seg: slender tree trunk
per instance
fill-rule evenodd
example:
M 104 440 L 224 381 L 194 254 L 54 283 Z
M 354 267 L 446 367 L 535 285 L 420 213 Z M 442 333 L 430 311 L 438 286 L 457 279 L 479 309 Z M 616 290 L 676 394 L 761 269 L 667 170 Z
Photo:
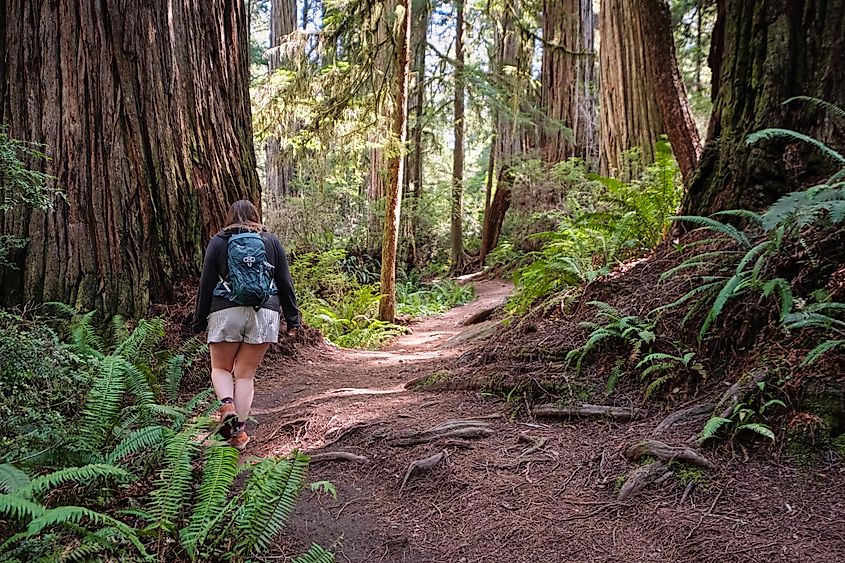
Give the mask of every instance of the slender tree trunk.
M 556 163 L 573 156 L 580 157 L 589 163 L 598 162 L 598 138 L 596 128 L 595 67 L 592 0 L 543 0 L 543 36 L 544 40 L 541 76 L 541 106 L 549 120 L 542 129 L 541 143 L 544 160 L 549 163 Z
M 686 91 L 676 58 L 672 27 L 671 14 L 666 0 L 635 0 L 639 7 L 649 62 L 648 67 L 650 83 L 654 85 L 654 91 L 663 122 L 663 128 L 666 132 L 685 183 L 690 180 L 697 164 L 701 149 L 700 137 L 690 109 Z
M 396 292 L 396 260 L 398 244 L 399 224 L 401 209 L 401 195 L 405 172 L 405 160 L 402 154 L 395 154 L 390 156 L 390 181 L 386 198 L 386 209 L 384 233 L 382 248 L 381 280 L 380 287 L 382 295 L 379 306 L 379 319 L 386 321 L 395 320 Z M 407 140 L 407 117 L 408 107 L 407 102 L 411 32 L 411 6 L 409 0 L 398 0 L 397 13 L 399 20 L 396 25 L 395 46 L 395 97 L 393 123 L 391 132 L 403 148 Z
M 479 261 L 483 265 L 490 246 L 490 234 L 489 230 L 491 225 L 490 216 L 491 199 L 493 188 L 493 179 L 496 169 L 496 158 L 495 153 L 496 147 L 495 132 L 490 143 L 486 181 L 485 184 L 485 203 L 482 218 L 482 230 L 479 257 Z M 494 124 L 498 122 L 498 117 L 496 112 L 493 120 Z
M 599 22 L 599 31 L 601 35 L 600 63 L 601 93 L 601 173 L 625 179 L 635 176 L 641 167 L 654 161 L 654 146 L 664 131 L 662 118 L 648 70 L 649 58 L 646 43 L 652 39 L 644 35 L 640 14 L 634 2 L 627 0 L 602 0 Z M 632 148 L 640 148 L 640 162 L 627 163 L 622 154 Z
M 418 206 L 422 193 L 424 149 L 423 142 L 423 120 L 425 105 L 426 53 L 429 18 L 429 0 L 411 0 L 413 4 L 412 11 L 414 15 L 411 46 L 411 71 L 409 81 L 409 137 L 411 143 L 407 157 L 407 169 L 405 185 L 403 186 L 407 207 L 404 231 L 407 236 L 406 264 L 413 269 L 417 262 L 416 239 L 416 229 Z
M 172 1 L 166 10 L 151 0 L 81 2 L 66 0 L 39 2 L 8 0 L 4 3 L 3 47 L 0 92 L 0 117 L 13 137 L 45 144 L 51 160 L 41 165 L 68 197 L 47 212 L 11 212 L 0 216 L 0 232 L 30 239 L 27 249 L 15 257 L 20 270 L 0 272 L 0 294 L 5 303 L 61 301 L 83 308 L 140 316 L 147 314 L 150 300 L 168 300 L 177 281 L 198 274 L 206 241 L 220 227 L 229 204 L 244 197 L 260 204 L 253 148 L 248 89 L 247 17 L 243 0 Z
M 787 2 L 773 2 L 761 0 L 727 0 L 718 3 L 718 13 L 711 46 L 710 63 L 713 73 L 713 108 L 707 140 L 701 160 L 682 207 L 685 213 L 703 215 L 730 208 L 762 209 L 786 192 L 811 186 L 826 172 L 817 150 L 797 142 L 778 140 L 750 146 L 745 142 L 748 134 L 767 127 L 788 128 L 815 137 L 840 151 L 845 150 L 845 131 L 822 110 L 800 101 L 783 104 L 788 98 L 801 95 L 817 97 L 841 107 L 845 107 L 845 22 L 845 0 L 799 0 Z
M 275 136 L 270 136 L 265 143 L 265 186 L 266 190 L 265 197 L 271 207 L 275 208 L 282 199 L 294 194 L 292 183 L 294 172 L 294 165 L 292 159 L 283 148 L 280 139 Z M 282 39 L 291 33 L 296 29 L 296 0 L 271 0 L 270 7 L 270 44 L 271 48 L 279 46 Z M 271 51 L 268 61 L 268 67 L 270 72 L 283 67 L 286 61 L 278 52 Z M 281 126 L 291 132 L 297 128 L 289 116 L 280 116 Z
M 461 272 L 468 261 L 463 242 L 463 193 L 465 113 L 464 108 L 465 85 L 464 66 L 464 5 L 462 0 L 457 0 L 455 4 L 456 14 L 454 116 L 454 147 L 453 158 L 450 239 L 451 237 L 451 267 L 454 272 Z

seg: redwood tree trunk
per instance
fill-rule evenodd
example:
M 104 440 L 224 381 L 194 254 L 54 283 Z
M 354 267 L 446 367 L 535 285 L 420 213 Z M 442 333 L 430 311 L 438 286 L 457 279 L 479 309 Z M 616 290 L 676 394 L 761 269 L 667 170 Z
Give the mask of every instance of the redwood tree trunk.
M 713 73 L 713 108 L 707 140 L 700 163 L 683 204 L 684 213 L 703 215 L 730 208 L 762 209 L 787 192 L 812 185 L 825 172 L 816 150 L 799 143 L 778 140 L 750 146 L 746 142 L 747 135 L 763 128 L 776 127 L 791 129 L 813 136 L 841 151 L 845 145 L 845 132 L 826 113 L 800 101 L 783 104 L 786 99 L 800 95 L 817 97 L 841 107 L 845 107 L 845 22 L 845 0 L 798 0 L 787 2 L 756 0 L 729 0 L 719 2 L 717 21 L 712 40 L 710 63 Z
M 492 197 L 493 203 L 487 207 L 483 222 L 480 258 L 482 264 L 489 253 L 495 248 L 505 215 L 510 202 L 510 181 L 499 185 L 502 178 L 510 176 L 510 167 L 515 156 L 524 154 L 526 143 L 526 136 L 518 115 L 527 92 L 531 55 L 531 51 L 525 44 L 518 28 L 515 15 L 521 14 L 521 2 L 515 0 L 500 16 L 500 25 L 496 26 L 494 66 L 499 87 L 504 93 L 508 109 L 498 109 L 495 113 L 495 132 L 493 140 L 493 159 L 498 170 L 496 190 Z M 499 195 L 500 188 L 507 192 Z
M 460 272 L 464 267 L 468 258 L 464 250 L 463 237 L 463 184 L 464 162 L 464 103 L 465 89 L 463 36 L 464 32 L 464 5 L 462 0 L 457 0 L 455 5 L 456 13 L 454 114 L 454 143 L 452 179 L 451 217 L 450 231 L 451 265 L 454 272 Z
M 294 166 L 290 157 L 282 147 L 279 138 L 271 135 L 267 140 L 265 146 L 266 198 L 271 204 L 275 204 L 280 199 L 293 195 L 292 181 L 294 174 Z M 297 9 L 295 0 L 271 0 L 270 17 L 270 44 L 271 48 L 279 46 L 281 39 L 293 32 L 296 28 L 296 21 Z M 283 67 L 285 60 L 278 52 L 271 51 L 268 62 L 268 66 L 271 73 L 277 69 Z M 288 116 L 280 116 L 284 128 L 292 130 L 296 127 Z
M 573 156 L 580 157 L 589 163 L 598 162 L 598 141 L 596 128 L 595 67 L 592 0 L 543 0 L 543 35 L 544 41 L 541 75 L 541 106 L 549 120 L 542 129 L 541 143 L 544 158 L 547 163 L 556 163 Z
M 599 21 L 599 30 L 601 37 L 600 59 L 601 121 L 601 161 L 600 169 L 602 174 L 628 179 L 636 174 L 640 165 L 650 164 L 654 159 L 654 147 L 664 130 L 662 118 L 648 70 L 649 58 L 646 42 L 652 39 L 644 35 L 642 21 L 634 3 L 628 0 L 602 0 Z M 622 158 L 623 152 L 633 148 L 641 148 L 640 161 L 632 166 Z
M 246 13 L 241 0 L 190 1 L 173 0 L 166 10 L 157 2 L 104 0 L 96 2 L 6 0 L 5 11 L 0 109 L 13 137 L 46 144 L 51 160 L 43 166 L 68 197 L 46 212 L 13 212 L 0 217 L 0 232 L 30 239 L 27 249 L 16 257 L 21 270 L 1 272 L 0 293 L 6 303 L 59 300 L 87 309 L 97 307 L 108 313 L 146 315 L 150 299 L 170 299 L 175 281 L 198 273 L 206 240 L 220 227 L 229 203 L 243 197 L 259 203 L 249 104 Z
M 664 126 L 685 183 L 690 180 L 697 164 L 701 149 L 700 137 L 690 109 L 686 91 L 676 58 L 670 9 L 666 0 L 637 0 L 640 11 L 649 62 L 650 83 L 654 85 L 654 91 Z
M 396 295 L 396 264 L 401 206 L 401 198 L 405 172 L 405 160 L 402 154 L 392 154 L 389 161 L 390 177 L 386 197 L 386 209 L 382 250 L 380 289 L 382 295 L 379 306 L 379 319 L 392 322 L 395 318 Z M 397 32 L 395 36 L 394 97 L 393 121 L 390 133 L 400 141 L 400 146 L 404 146 L 407 141 L 407 103 L 409 64 L 410 54 L 408 50 L 411 32 L 411 6 L 409 0 L 397 0 L 398 6 L 404 9 L 398 11 L 398 20 L 395 26 Z

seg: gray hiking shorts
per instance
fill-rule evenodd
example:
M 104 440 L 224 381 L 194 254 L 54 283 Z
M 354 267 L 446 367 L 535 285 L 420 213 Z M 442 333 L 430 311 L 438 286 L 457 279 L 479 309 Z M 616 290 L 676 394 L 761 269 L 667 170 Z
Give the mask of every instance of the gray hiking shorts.
M 239 306 L 228 308 L 213 312 L 208 316 L 207 343 L 228 342 L 244 342 L 250 344 L 277 343 L 278 337 L 280 322 L 280 313 L 263 307 L 257 311 L 251 306 Z

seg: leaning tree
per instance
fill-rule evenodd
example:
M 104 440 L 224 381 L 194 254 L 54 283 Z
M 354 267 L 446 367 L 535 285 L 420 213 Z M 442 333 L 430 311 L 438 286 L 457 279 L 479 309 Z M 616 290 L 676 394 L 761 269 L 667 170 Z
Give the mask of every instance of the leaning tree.
M 19 269 L 0 272 L 0 290 L 6 303 L 59 300 L 84 308 L 98 307 L 109 313 L 147 314 L 149 301 L 172 298 L 175 281 L 198 272 L 205 241 L 221 225 L 228 203 L 240 198 L 259 199 L 249 105 L 246 13 L 242 0 L 174 0 L 170 2 L 104 0 L 96 2 L 6 0 L 0 7 L 5 24 L 0 34 L 0 118 L 13 137 L 43 144 L 51 160 L 42 165 L 66 195 L 48 211 L 10 212 L 0 217 L 0 232 L 28 239 L 28 246 L 14 258 Z
M 810 135 L 841 151 L 845 143 L 845 132 L 827 112 L 804 100 L 793 100 L 797 96 L 814 97 L 845 108 L 845 14 L 845 0 L 720 0 L 709 60 L 713 72 L 712 91 L 714 106 L 706 142 L 699 165 L 683 204 L 685 213 L 700 215 L 731 208 L 761 209 L 787 192 L 800 187 L 809 187 L 826 172 L 813 148 L 799 142 L 782 139 L 755 145 L 746 143 L 749 134 L 764 128 L 786 128 Z

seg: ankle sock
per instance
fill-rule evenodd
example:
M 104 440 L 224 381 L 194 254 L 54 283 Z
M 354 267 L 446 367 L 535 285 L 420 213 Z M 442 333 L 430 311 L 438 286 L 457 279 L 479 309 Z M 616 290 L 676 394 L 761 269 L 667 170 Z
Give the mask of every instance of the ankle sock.
M 229 397 L 224 397 L 226 398 L 221 399 L 221 404 L 233 404 L 233 398 Z

